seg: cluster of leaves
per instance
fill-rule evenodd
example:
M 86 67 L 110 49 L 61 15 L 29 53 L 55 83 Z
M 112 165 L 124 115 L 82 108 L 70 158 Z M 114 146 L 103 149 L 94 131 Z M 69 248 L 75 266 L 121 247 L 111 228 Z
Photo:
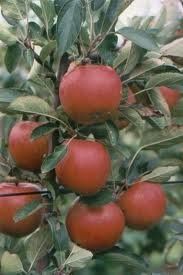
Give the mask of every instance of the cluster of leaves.
M 89 252 L 70 244 L 63 223 L 64 211 L 70 202 L 74 198 L 74 194 L 67 194 L 67 190 L 58 189 L 52 170 L 67 151 L 66 146 L 58 144 L 66 138 L 76 136 L 83 138 L 96 138 L 105 142 L 111 154 L 113 167 L 109 184 L 106 191 L 94 198 L 90 198 L 89 203 L 101 204 L 111 200 L 108 190 L 119 190 L 124 183 L 130 184 L 137 179 L 147 180 L 156 182 L 167 183 L 167 191 L 171 193 L 170 177 L 174 176 L 174 181 L 181 182 L 183 175 L 182 169 L 183 109 L 183 100 L 171 111 L 159 90 L 158 86 L 167 86 L 183 92 L 183 72 L 182 68 L 183 50 L 182 46 L 183 38 L 171 39 L 168 30 L 165 31 L 166 9 L 162 10 L 159 18 L 147 17 L 134 17 L 129 27 L 123 26 L 117 29 L 116 24 L 118 17 L 133 1 L 109 0 L 10 0 L 1 0 L 0 4 L 4 23 L 0 25 L 0 39 L 6 46 L 4 63 L 9 73 L 13 73 L 20 65 L 25 70 L 26 78 L 18 85 L 0 89 L 0 109 L 2 113 L 2 128 L 0 174 L 2 181 L 8 174 L 20 177 L 28 177 L 32 181 L 41 181 L 51 194 L 53 201 L 53 210 L 60 214 L 56 217 L 51 216 L 47 218 L 48 224 L 23 240 L 13 241 L 3 236 L 1 264 L 1 273 L 13 273 L 37 274 L 41 260 L 47 261 L 43 274 L 64 274 L 77 273 L 76 269 L 84 267 L 93 255 Z M 72 61 L 86 62 L 88 58 L 94 63 L 100 63 L 107 64 L 115 68 L 122 80 L 123 86 L 123 96 L 120 108 L 120 117 L 130 122 L 128 127 L 119 131 L 114 122 L 113 118 L 105 123 L 84 127 L 76 124 L 67 117 L 58 102 L 58 88 L 60 80 Z M 18 169 L 10 158 L 7 149 L 8 134 L 13 124 L 21 118 L 36 119 L 47 123 L 33 131 L 32 135 L 34 139 L 49 133 L 53 133 L 54 152 L 47 157 L 43 162 L 40 174 L 34 174 Z M 99 269 L 105 265 L 110 268 L 106 263 L 123 265 L 123 269 L 133 275 L 133 268 L 144 274 L 152 273 L 149 265 L 140 258 L 119 248 L 100 255 L 95 255 L 93 260 L 89 264 L 90 270 Z M 128 96 L 128 87 L 135 93 L 137 103 L 131 105 L 125 104 Z M 30 206 L 19 213 L 18 220 L 23 218 L 39 206 Z M 176 231 L 175 239 L 182 242 L 182 225 L 180 221 L 180 230 Z M 177 207 L 173 212 L 174 215 L 181 203 L 170 193 L 170 198 Z M 124 41 L 124 45 L 119 45 L 119 38 L 122 34 Z M 182 270 L 181 260 L 178 269 Z M 166 35 L 166 41 L 163 40 Z

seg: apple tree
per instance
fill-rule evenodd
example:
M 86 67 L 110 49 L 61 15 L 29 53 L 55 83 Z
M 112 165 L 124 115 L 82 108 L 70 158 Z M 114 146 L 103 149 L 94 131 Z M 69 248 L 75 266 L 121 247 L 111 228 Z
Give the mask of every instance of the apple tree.
M 0 258 L 1 274 L 54 274 L 59 275 L 132 274 L 169 274 L 166 272 L 183 272 L 183 221 L 182 217 L 183 181 L 183 54 L 182 21 L 176 24 L 166 21 L 166 11 L 164 7 L 158 17 L 133 17 L 129 26 L 119 25 L 118 18 L 134 0 L 0 0 L 2 18 L 0 35 L 2 60 L 1 65 L 9 73 L 7 82 L 3 76 L 0 91 L 1 128 L 0 159 Z

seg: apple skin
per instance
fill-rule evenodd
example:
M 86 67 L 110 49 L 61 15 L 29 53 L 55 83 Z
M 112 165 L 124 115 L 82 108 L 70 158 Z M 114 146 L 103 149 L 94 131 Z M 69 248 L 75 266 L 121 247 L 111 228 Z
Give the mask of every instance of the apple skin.
M 42 202 L 42 198 L 41 194 L 31 194 L 27 195 L 7 196 L 10 194 L 23 193 L 27 193 L 41 191 L 40 187 L 35 184 L 29 183 L 21 183 L 23 182 L 17 184 L 13 183 L 5 183 L 0 183 L 0 194 L 7 194 L 5 197 L 0 197 L 0 232 L 14 237 L 23 237 L 33 232 L 37 228 L 39 227 L 43 219 L 44 209 L 42 208 L 38 210 L 21 221 L 15 222 L 14 219 L 17 211 L 21 209 L 27 204 L 33 201 L 37 201 Z
M 41 123 L 32 121 L 20 121 L 15 124 L 12 128 L 9 135 L 8 144 L 8 148 L 11 155 L 15 162 L 18 167 L 26 170 L 35 171 L 40 169 L 43 159 L 44 156 L 51 152 L 52 145 L 51 141 L 51 137 L 50 135 L 46 135 L 41 137 L 34 140 L 31 139 L 31 134 L 34 129 L 41 125 Z
M 111 170 L 111 162 L 109 154 L 105 147 L 101 143 L 87 140 L 73 139 L 68 145 L 68 151 L 66 155 L 57 165 L 55 169 L 58 180 L 60 184 L 69 189 L 79 194 L 88 196 L 97 193 L 100 189 L 104 187 Z
M 83 248 L 93 251 L 103 251 L 112 248 L 119 239 L 124 229 L 125 225 L 125 221 L 124 216 L 120 208 L 116 204 L 112 202 L 101 206 L 90 206 L 78 201 L 70 208 L 66 218 L 66 226 L 70 237 L 72 241 Z
M 181 97 L 181 95 L 179 91 L 175 90 L 172 89 L 164 86 L 162 86 L 158 89 L 160 89 L 160 92 L 165 99 L 170 109 L 171 109 L 176 106 L 176 105 L 179 101 Z
M 72 120 L 82 124 L 91 124 L 101 122 L 112 116 L 112 114 L 116 112 L 120 104 L 120 100 L 122 91 L 122 87 L 120 78 L 115 71 L 115 70 L 108 66 L 87 64 L 88 65 L 79 65 L 74 68 L 65 74 L 60 84 L 59 92 L 60 100 L 64 110 Z
M 118 197 L 117 203 L 123 212 L 125 216 L 126 224 L 130 228 L 138 230 L 144 230 L 149 228 L 153 225 L 159 222 L 164 215 L 166 210 L 167 200 L 166 195 L 162 188 L 160 184 L 148 182 L 136 182 L 126 191 L 120 194 L 119 199 Z

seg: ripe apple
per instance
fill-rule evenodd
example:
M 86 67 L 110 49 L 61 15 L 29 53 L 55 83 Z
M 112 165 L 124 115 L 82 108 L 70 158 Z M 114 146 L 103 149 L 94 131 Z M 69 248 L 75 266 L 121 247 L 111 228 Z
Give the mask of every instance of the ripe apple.
M 161 86 L 160 89 L 160 93 L 162 94 L 166 101 L 170 109 L 174 107 L 177 104 L 181 97 L 180 92 L 176 90 L 174 90 L 164 86 Z
M 112 68 L 108 66 L 98 65 L 79 65 L 65 75 L 60 84 L 59 93 L 61 103 L 66 113 L 75 121 L 79 123 L 86 124 L 90 124 L 100 122 L 110 117 L 116 111 L 120 104 L 121 81 L 119 76 L 117 74 Z
M 28 121 L 20 121 L 15 124 L 11 130 L 9 137 L 8 145 L 9 151 L 17 166 L 23 169 L 32 171 L 40 169 L 44 155 L 46 155 L 50 152 L 51 148 L 51 140 L 50 136 L 43 136 L 34 140 L 31 139 L 31 134 L 33 130 L 37 127 L 41 125 L 42 124 L 38 122 Z
M 33 232 L 37 228 L 38 228 L 42 221 L 44 211 L 42 208 L 38 210 L 24 219 L 15 223 L 14 219 L 15 215 L 16 215 L 17 211 L 21 209 L 33 201 L 37 201 L 42 202 L 42 198 L 41 194 L 15 195 L 18 193 L 25 193 L 36 192 L 41 190 L 37 185 L 30 183 L 17 183 L 19 184 L 11 183 L 5 183 L 0 183 L 0 195 L 7 194 L 7 196 L 0 197 L 0 232 L 15 237 L 22 237 L 27 235 Z M 8 196 L 10 194 L 14 194 L 14 196 Z
M 102 206 L 90 206 L 79 201 L 74 204 L 70 209 L 67 215 L 66 220 L 66 226 L 70 237 L 72 241 L 83 248 L 93 251 L 101 251 L 112 248 L 120 238 L 125 226 L 125 221 L 123 213 L 120 209 L 116 204 L 112 202 Z
M 127 226 L 134 229 L 140 230 L 147 229 L 151 226 L 159 222 L 164 215 L 166 210 L 166 205 L 167 201 L 166 196 L 160 184 L 157 184 L 149 182 L 138 182 L 133 184 L 129 189 L 120 195 L 117 203 L 124 213 Z
M 56 169 L 56 175 L 59 181 L 59 183 L 77 193 L 84 195 L 92 195 L 98 192 L 105 184 L 109 175 L 111 167 L 111 163 L 109 153 L 101 143 L 93 141 L 85 140 L 74 139 L 68 143 L 68 151 L 65 157 L 57 164 Z

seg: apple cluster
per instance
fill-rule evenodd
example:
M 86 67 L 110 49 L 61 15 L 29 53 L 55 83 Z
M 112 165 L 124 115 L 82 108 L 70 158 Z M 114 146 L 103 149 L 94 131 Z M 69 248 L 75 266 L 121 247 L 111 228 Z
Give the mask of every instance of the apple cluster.
M 112 248 L 120 238 L 124 230 L 125 225 L 136 230 L 144 230 L 159 222 L 165 213 L 167 201 L 165 193 L 160 184 L 149 182 L 141 182 L 139 181 L 134 183 L 117 196 L 115 200 L 101 206 L 88 205 L 79 199 L 75 203 L 68 211 L 66 219 L 66 226 L 71 240 L 80 246 L 93 251 L 100 251 Z M 118 111 L 122 94 L 122 86 L 120 78 L 115 71 L 110 67 L 102 65 L 78 65 L 67 72 L 61 81 L 59 91 L 60 101 L 66 114 L 74 121 L 80 124 L 89 125 L 106 120 Z M 93 196 L 105 187 L 106 183 L 111 171 L 111 161 L 109 153 L 105 145 L 98 141 L 86 139 L 71 138 L 64 141 L 68 149 L 66 155 L 58 163 L 55 168 L 55 173 L 59 184 L 81 196 Z M 45 209 L 38 210 L 21 221 L 15 222 L 14 217 L 17 211 L 34 200 L 41 202 L 43 200 L 40 194 L 31 194 L 41 189 L 37 185 L 25 182 L 23 183 L 2 183 L 0 186 L 0 193 L 4 194 L 15 193 L 13 194 L 30 193 L 30 195 L 14 196 L 10 198 L 8 197 L 0 197 L 0 232 L 17 237 L 21 237 L 31 233 L 42 224 Z M 9 135 L 8 147 L 11 156 L 19 168 L 31 171 L 39 171 L 44 157 L 52 152 L 52 144 L 50 135 L 45 135 L 34 140 L 31 139 L 31 134 L 34 129 L 42 124 L 40 122 L 28 121 L 19 121 L 12 128 Z M 165 87 L 161 87 L 161 91 L 167 102 L 170 107 L 174 106 L 179 100 L 179 95 L 169 89 Z M 133 103 L 135 102 L 135 98 L 133 94 Z

